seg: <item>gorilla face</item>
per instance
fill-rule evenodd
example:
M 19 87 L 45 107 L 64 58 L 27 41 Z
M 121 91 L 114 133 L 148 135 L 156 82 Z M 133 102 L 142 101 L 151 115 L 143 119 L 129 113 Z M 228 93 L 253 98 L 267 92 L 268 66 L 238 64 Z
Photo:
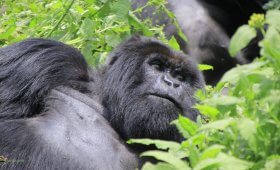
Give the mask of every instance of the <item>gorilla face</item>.
M 109 63 L 105 71 L 103 87 L 103 104 L 106 108 L 104 116 L 109 120 L 113 127 L 124 139 L 135 138 L 154 138 L 170 140 L 180 140 L 180 136 L 175 127 L 170 126 L 170 122 L 175 119 L 181 114 L 186 116 L 195 121 L 198 114 L 197 110 L 191 108 L 195 102 L 193 95 L 195 89 L 203 87 L 204 83 L 201 75 L 197 68 L 196 64 L 187 56 L 182 53 L 174 51 L 167 46 L 154 39 L 139 37 L 133 37 L 119 46 L 116 51 L 111 54 Z

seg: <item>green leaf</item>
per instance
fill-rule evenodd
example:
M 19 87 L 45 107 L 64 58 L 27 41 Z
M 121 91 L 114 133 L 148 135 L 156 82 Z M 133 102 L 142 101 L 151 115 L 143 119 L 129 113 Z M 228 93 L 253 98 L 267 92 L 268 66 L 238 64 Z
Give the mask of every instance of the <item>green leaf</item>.
M 201 161 L 192 169 L 195 170 L 215 170 L 219 168 L 220 166 L 220 161 L 215 159 L 207 159 L 202 161 Z
M 271 10 L 267 12 L 266 17 L 265 23 L 270 24 L 268 25 L 275 27 L 279 32 L 280 30 L 280 11 L 278 10 Z
M 256 124 L 255 122 L 249 119 L 245 118 L 238 120 L 238 126 L 237 126 L 240 133 L 243 138 L 248 141 L 249 147 L 253 149 L 256 153 L 257 151 L 256 140 L 255 135 L 257 131 Z
M 105 35 L 105 42 L 106 42 L 108 46 L 110 46 L 114 48 L 118 46 L 121 42 L 122 40 L 120 36 L 114 32 L 112 31 L 107 31 Z
M 191 137 L 192 136 L 188 133 L 189 132 L 185 130 L 179 122 L 178 119 L 173 121 L 172 120 L 171 125 L 175 125 L 178 130 L 185 139 L 186 137 L 186 139 Z
M 147 162 L 147 164 L 146 162 L 142 168 L 142 170 L 174 170 L 175 168 L 175 167 L 169 164 L 160 162 L 161 163 L 159 163 L 155 165 L 149 162 Z
M 93 35 L 94 27 L 94 23 L 91 19 L 87 18 L 85 19 L 84 19 L 80 29 L 80 31 L 86 39 L 90 39 Z
M 273 58 L 280 63 L 280 35 L 278 31 L 273 27 L 269 27 L 268 31 L 266 33 L 265 38 L 262 44 L 264 47 L 264 54 L 265 56 L 273 59 Z
M 250 162 L 233 157 L 223 153 L 220 153 L 217 157 L 216 159 L 220 161 L 220 169 L 229 170 L 246 170 L 252 167 L 253 164 Z
M 97 11 L 98 16 L 101 18 L 103 18 L 111 13 L 111 8 L 113 1 L 114 0 L 107 0 L 103 6 Z
M 178 158 L 177 158 L 171 154 L 167 153 L 168 152 L 158 151 L 149 151 L 145 152 L 140 155 L 141 157 L 146 156 L 150 156 L 156 158 L 158 160 L 166 162 L 173 166 L 178 170 L 190 170 L 190 168 L 186 162 Z
M 266 62 L 255 62 L 246 65 L 238 66 L 225 73 L 220 81 L 221 82 L 227 82 L 232 84 L 236 84 L 242 76 L 248 75 L 254 72 L 258 69 L 259 69 L 266 64 L 268 63 Z
M 274 156 L 270 156 L 267 160 L 265 164 L 265 166 L 264 170 L 279 170 L 280 168 L 280 155 L 272 155 Z
M 200 161 L 211 158 L 216 158 L 216 157 L 221 151 L 221 150 L 225 148 L 224 146 L 220 145 L 214 145 L 208 148 L 204 151 L 203 152 L 200 157 Z
M 229 47 L 229 52 L 231 56 L 236 56 L 240 50 L 241 50 L 248 45 L 248 44 L 257 34 L 256 35 L 256 30 L 248 25 L 244 25 L 240 27 L 239 27 L 237 31 L 235 33 L 231 39 Z
M 150 37 L 153 36 L 153 32 L 149 30 L 146 26 L 147 25 L 145 25 L 137 18 L 135 16 L 132 12 L 129 12 L 128 19 L 129 24 L 137 29 L 142 31 L 143 35 L 146 36 Z
M 198 64 L 198 66 L 199 70 L 203 71 L 206 70 L 213 70 L 214 69 L 213 66 L 205 64 Z
M 189 157 L 192 167 L 194 167 L 199 161 L 199 152 L 196 146 L 191 145 L 191 147 L 190 145 L 188 149 L 189 151 Z
M 204 101 L 205 103 L 212 106 L 223 105 L 231 105 L 238 104 L 243 102 L 243 100 L 237 97 L 231 96 L 218 96 L 220 97 L 215 97 L 207 99 Z
M 185 141 L 182 142 L 181 147 L 183 148 L 187 148 L 191 146 L 197 146 L 199 147 L 203 145 L 205 141 L 206 137 L 205 134 L 199 134 L 194 136 L 193 136 L 189 138 Z
M 225 130 L 230 124 L 231 126 L 231 124 L 236 122 L 236 120 L 231 118 L 227 118 L 229 119 L 224 119 L 215 121 L 201 126 L 199 129 L 199 131 L 204 130 L 216 129 L 219 130 Z
M 1 33 L 0 34 L 0 39 L 8 39 L 10 35 L 11 36 L 13 34 L 16 29 L 16 27 L 17 26 L 13 25 L 11 26 L 5 31 Z
M 139 143 L 137 144 L 149 145 L 153 144 L 159 149 L 164 149 L 162 150 L 169 149 L 173 151 L 176 151 L 180 149 L 181 147 L 182 146 L 178 143 L 171 141 L 156 140 L 154 139 L 155 140 L 149 139 L 131 139 L 127 141 L 128 144 Z
M 90 65 L 92 65 L 96 62 L 94 60 L 92 51 L 94 47 L 93 44 L 93 42 L 91 41 L 86 41 L 81 50 L 82 54 L 83 54 Z
M 169 41 L 168 40 L 168 45 L 174 49 L 178 51 L 180 50 L 180 46 L 178 45 L 177 41 L 174 37 L 173 35 Z
M 125 19 L 127 19 L 128 13 L 131 5 L 130 4 L 130 0 L 119 0 L 115 1 L 112 5 L 111 13 L 115 14 L 118 18 Z
M 197 125 L 192 121 L 186 117 L 184 117 L 180 115 L 179 114 L 179 118 L 178 120 L 181 125 L 189 134 L 193 136 L 194 135 L 197 133 L 197 129 L 198 129 Z
M 199 110 L 200 112 L 201 113 L 206 116 L 210 117 L 211 119 L 215 119 L 218 114 L 219 114 L 219 110 L 218 110 L 215 108 L 210 106 L 204 105 L 196 105 L 192 108 L 195 108 Z

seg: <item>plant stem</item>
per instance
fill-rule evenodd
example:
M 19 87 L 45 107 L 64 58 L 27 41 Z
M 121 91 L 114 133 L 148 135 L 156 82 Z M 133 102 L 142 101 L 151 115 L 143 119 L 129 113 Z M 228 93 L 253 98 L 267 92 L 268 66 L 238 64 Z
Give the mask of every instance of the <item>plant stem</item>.
M 60 19 L 49 33 L 46 37 L 47 38 L 49 38 L 52 34 L 58 27 L 65 17 L 74 3 L 75 0 L 72 0 L 68 7 L 67 8 L 64 13 L 61 17 Z

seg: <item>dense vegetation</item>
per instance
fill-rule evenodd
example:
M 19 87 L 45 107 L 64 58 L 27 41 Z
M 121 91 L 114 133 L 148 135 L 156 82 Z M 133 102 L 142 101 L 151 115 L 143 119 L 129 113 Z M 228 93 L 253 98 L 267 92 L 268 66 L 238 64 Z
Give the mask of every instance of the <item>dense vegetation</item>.
M 162 161 L 156 165 L 148 163 L 143 169 L 155 170 L 184 169 L 193 169 L 197 170 L 204 169 L 210 170 L 215 169 L 258 169 L 275 170 L 280 169 L 280 67 L 280 11 L 272 8 L 279 8 L 279 1 L 275 0 L 265 6 L 269 11 L 264 15 L 253 15 L 248 25 L 241 26 L 231 40 L 230 53 L 235 56 L 256 34 L 256 29 L 260 30 L 264 37 L 259 44 L 261 48 L 260 57 L 250 64 L 236 67 L 225 74 L 219 84 L 215 87 L 208 86 L 204 91 L 199 91 L 195 94 L 200 103 L 195 106 L 202 114 L 196 123 L 184 117 L 172 122 L 187 139 L 181 143 L 166 141 L 144 139 L 130 140 L 129 143 L 135 142 L 145 144 L 154 144 L 161 150 L 144 152 L 141 156 L 152 156 Z M 135 33 L 156 37 L 178 49 L 175 39 L 167 40 L 162 32 L 163 26 L 152 26 L 150 20 L 140 21 L 134 16 L 143 9 L 130 12 L 130 0 L 5 0 L 0 2 L 0 47 L 9 44 L 31 37 L 42 37 L 56 39 L 79 48 L 90 64 L 94 66 L 103 62 L 109 52 L 124 39 Z M 171 18 L 175 25 L 177 24 L 173 14 L 164 7 L 165 0 L 150 0 L 148 5 L 154 5 L 159 11 L 164 12 Z

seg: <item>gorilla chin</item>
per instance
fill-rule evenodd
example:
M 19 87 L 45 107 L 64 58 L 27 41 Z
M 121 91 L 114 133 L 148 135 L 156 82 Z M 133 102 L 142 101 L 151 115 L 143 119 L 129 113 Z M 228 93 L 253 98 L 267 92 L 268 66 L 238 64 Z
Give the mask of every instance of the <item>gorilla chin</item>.
M 130 108 L 126 111 L 127 115 L 124 122 L 123 131 L 125 132 L 124 136 L 126 139 L 133 138 L 149 138 L 156 139 L 175 140 L 173 139 L 180 140 L 180 135 L 174 126 L 170 126 L 170 122 L 178 118 L 178 115 L 183 113 L 181 109 L 178 105 L 176 101 L 168 97 L 164 96 L 159 96 L 154 94 L 150 95 L 144 97 L 141 102 L 135 102 L 135 105 Z M 142 115 L 136 117 L 135 115 Z M 134 113 L 133 115 L 128 113 Z M 148 114 L 142 114 L 144 113 L 150 113 Z

